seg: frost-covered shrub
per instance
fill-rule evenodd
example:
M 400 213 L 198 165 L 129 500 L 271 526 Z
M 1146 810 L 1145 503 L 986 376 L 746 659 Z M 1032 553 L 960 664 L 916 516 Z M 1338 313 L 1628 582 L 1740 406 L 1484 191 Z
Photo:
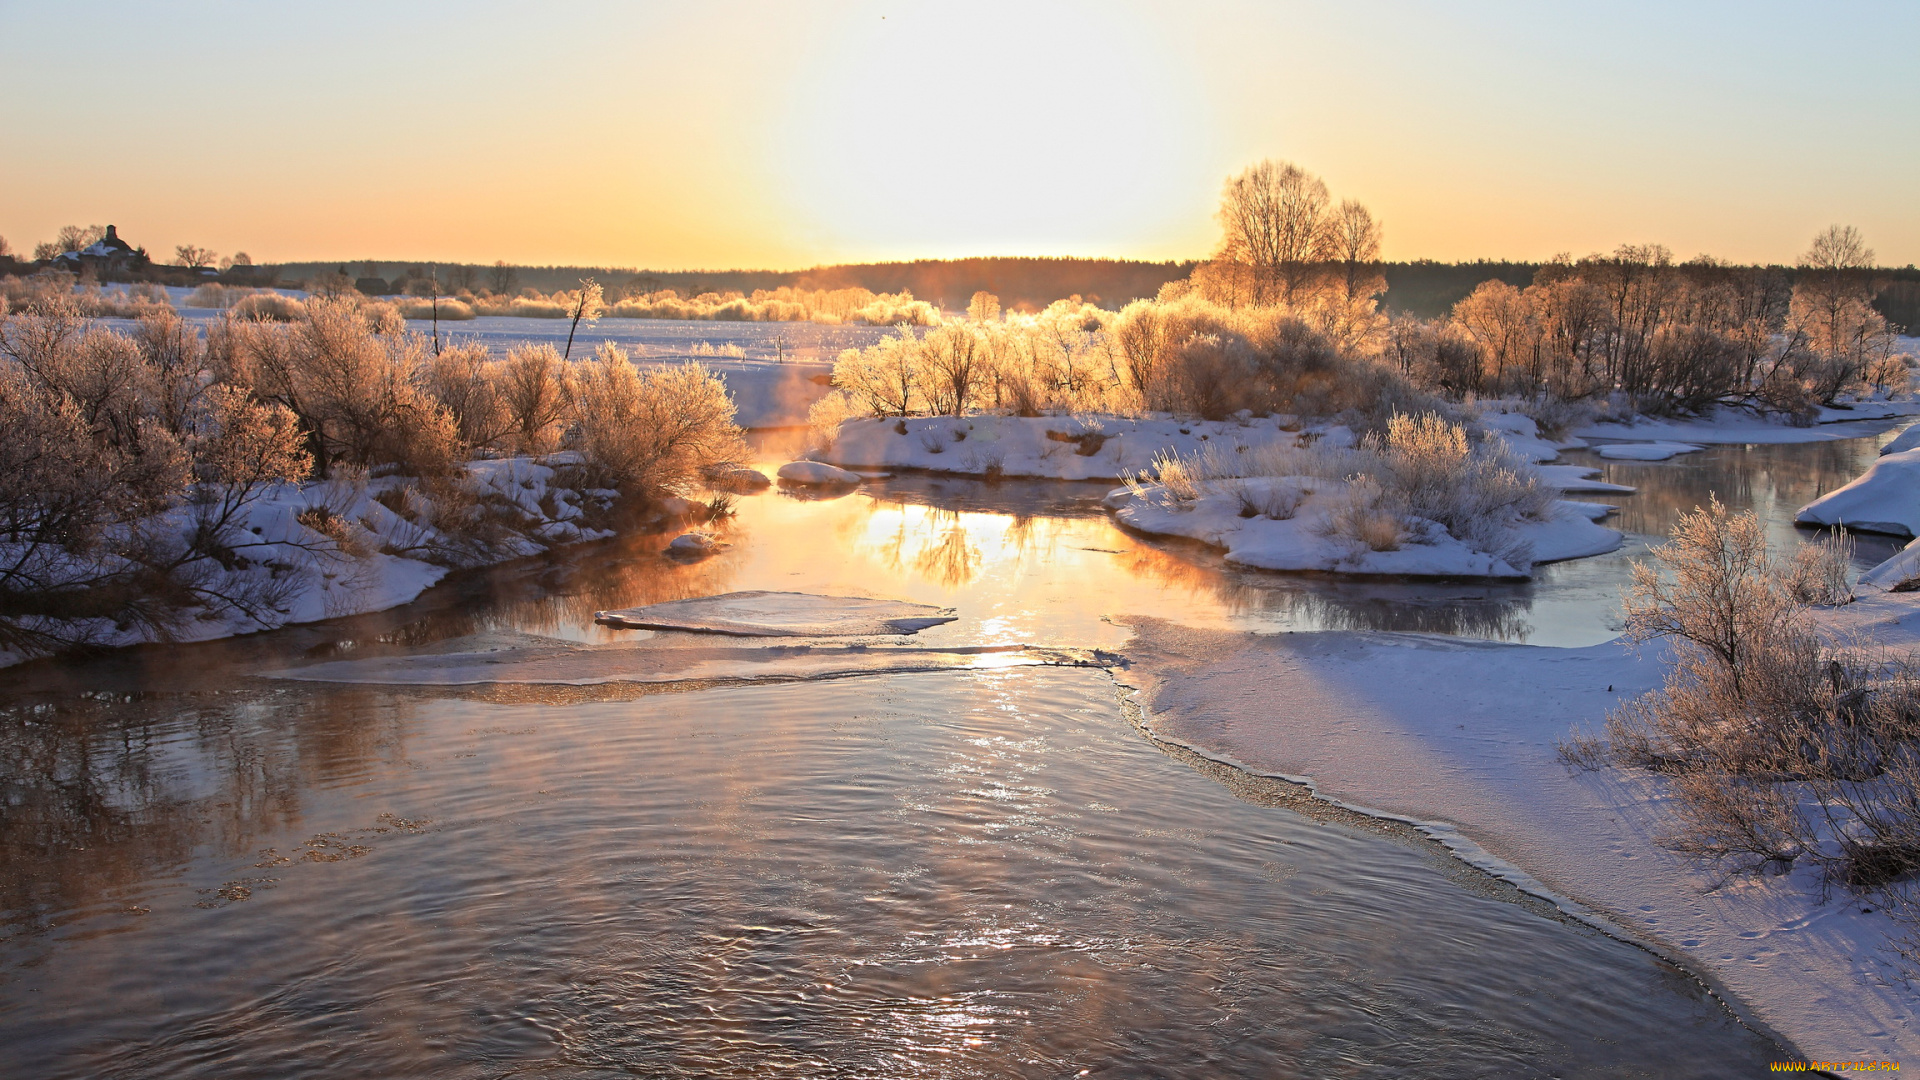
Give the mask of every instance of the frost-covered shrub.
M 457 299 L 442 297 L 436 301 L 431 297 L 402 299 L 396 303 L 396 308 L 404 318 L 418 320 L 463 321 L 474 319 L 476 315 L 472 306 Z
M 1531 551 L 1511 536 L 1511 526 L 1520 521 L 1544 519 L 1555 497 L 1531 467 L 1506 453 L 1502 444 L 1489 440 L 1473 447 L 1464 428 L 1431 414 L 1416 417 L 1403 415 L 1393 418 L 1384 437 L 1369 437 L 1365 444 L 1378 461 L 1371 475 L 1377 479 L 1386 500 L 1406 513 L 1440 523 L 1455 538 L 1519 567 L 1530 561 Z
M 1795 593 L 1794 573 L 1767 553 L 1764 527 L 1753 513 L 1732 514 L 1716 501 L 1681 518 L 1669 544 L 1654 550 L 1654 565 L 1638 564 L 1625 606 L 1629 636 L 1636 641 L 1667 639 L 1674 650 L 1663 687 L 1618 709 L 1607 721 L 1607 756 L 1616 763 L 1652 770 L 1668 778 L 1681 827 L 1668 841 L 1676 850 L 1750 871 L 1809 859 L 1825 867 L 1832 879 L 1857 889 L 1878 889 L 1920 868 L 1920 675 L 1911 658 L 1822 644 Z
M 229 309 L 243 299 L 258 294 L 258 290 L 249 287 L 228 285 L 219 283 L 208 283 L 196 287 L 182 302 L 188 307 L 207 309 Z
M 1854 543 L 1850 533 L 1844 528 L 1836 528 L 1815 542 L 1804 545 L 1796 551 L 1788 569 L 1787 590 L 1797 602 L 1821 606 L 1837 606 L 1850 602 L 1852 598 L 1850 579 Z
M 493 448 L 503 443 L 514 430 L 515 424 L 509 412 L 505 392 L 504 364 L 492 360 L 485 346 L 471 343 L 448 347 L 428 362 L 425 378 L 427 391 L 452 417 L 462 445 L 471 448 Z
M 566 390 L 562 379 L 563 365 L 559 351 L 546 344 L 525 344 L 512 349 L 496 374 L 496 391 L 506 411 L 508 426 L 515 448 L 524 453 L 544 453 L 550 451 L 558 438 L 560 422 L 566 410 Z
M 697 363 L 638 370 L 620 348 L 604 342 L 593 360 L 579 365 L 573 381 L 573 427 L 568 437 L 600 484 L 660 497 L 693 487 L 709 467 L 741 459 L 746 453 L 724 383 Z
M 296 322 L 307 314 L 305 304 L 298 299 L 275 292 L 256 292 L 235 302 L 229 309 L 234 318 L 262 322 Z
M 1382 491 L 1378 485 L 1366 477 L 1356 477 L 1349 481 L 1336 507 L 1326 521 L 1324 530 L 1327 535 L 1356 541 L 1372 551 L 1395 551 L 1410 539 L 1404 516 L 1394 508 L 1383 504 Z
M 1239 502 L 1241 518 L 1263 517 L 1275 521 L 1290 520 L 1295 517 L 1301 507 L 1313 493 L 1312 489 L 1289 484 L 1262 483 L 1252 484 L 1242 481 L 1232 484 L 1230 489 Z

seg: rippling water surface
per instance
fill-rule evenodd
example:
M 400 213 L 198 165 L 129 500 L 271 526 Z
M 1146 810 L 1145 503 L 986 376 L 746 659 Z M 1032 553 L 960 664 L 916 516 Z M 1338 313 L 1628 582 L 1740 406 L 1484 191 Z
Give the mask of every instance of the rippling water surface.
M 961 620 L 921 634 L 924 644 L 1120 645 L 1137 615 L 1252 629 L 1412 629 L 1569 645 L 1604 639 L 1630 555 L 1708 491 L 1761 511 L 1786 543 L 1792 508 L 1858 473 L 1875 442 L 1716 450 L 1670 463 L 1606 466 L 1611 478 L 1640 486 L 1618 521 L 1641 537 L 1622 554 L 1550 569 L 1530 586 L 1358 582 L 1237 573 L 1201 549 L 1131 537 L 1096 509 L 1101 485 L 1005 484 L 899 477 L 842 499 L 745 498 L 724 555 L 690 567 L 665 561 L 652 535 L 466 577 L 399 611 L 230 642 L 17 668 L 0 690 L 0 1074 L 40 1077 L 806 1075 L 917 1076 L 1751 1076 L 1775 1051 L 1684 975 L 1632 947 L 1540 915 L 1416 841 L 1301 817 L 1262 798 L 1259 785 L 1163 752 L 1129 724 L 1105 672 L 1026 669 L 724 687 L 414 690 L 287 683 L 257 676 L 290 663 L 458 646 L 466 636 L 503 629 L 587 641 L 648 639 L 593 626 L 592 610 L 751 587 L 890 596 L 956 606 Z
M 15 807 L 70 826 L 67 850 L 45 849 L 35 886 L 8 888 L 13 923 L 0 1029 L 19 1076 L 591 1075 L 625 1068 L 643 1075 L 1148 1076 L 1616 1075 L 1626 1066 L 1703 1075 L 1751 1074 L 1770 1051 L 1683 975 L 1635 949 L 1459 887 L 1432 851 L 1250 803 L 1143 740 L 1123 719 L 1110 680 L 1099 671 L 1022 671 L 805 683 L 547 705 L 339 690 L 292 701 L 245 693 L 171 702 L 97 702 L 40 721 L 10 743 L 12 761 L 93 754 Z

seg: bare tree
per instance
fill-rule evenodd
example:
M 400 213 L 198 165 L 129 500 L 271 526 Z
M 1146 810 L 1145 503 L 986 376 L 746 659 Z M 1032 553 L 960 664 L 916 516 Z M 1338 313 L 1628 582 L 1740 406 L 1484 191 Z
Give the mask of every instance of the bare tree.
M 569 359 L 571 347 L 578 327 L 582 321 L 593 324 L 605 310 L 604 295 L 601 286 L 592 278 L 580 279 L 581 289 L 569 291 L 566 300 L 567 316 L 570 320 L 569 336 L 562 357 L 563 361 Z
M 196 270 L 212 267 L 218 259 L 217 254 L 210 249 L 189 244 L 176 246 L 176 260 L 178 265 Z
M 1303 298 L 1317 269 L 1315 265 L 1327 259 L 1330 249 L 1329 196 L 1325 183 L 1292 163 L 1268 159 L 1254 165 L 1226 183 L 1218 216 L 1225 230 L 1223 253 L 1229 259 L 1245 262 L 1253 271 L 1253 302 L 1257 304 L 1279 301 L 1291 305 Z
M 54 254 L 82 251 L 105 237 L 105 227 L 96 225 L 84 226 L 68 225 L 61 228 L 56 235 L 54 243 L 58 249 Z
M 1384 290 L 1385 284 L 1377 270 L 1383 235 L 1382 226 L 1358 200 L 1346 199 L 1341 202 L 1330 219 L 1330 247 L 1333 260 L 1340 265 L 1344 298 L 1350 303 L 1359 299 L 1371 297 Z
M 479 273 L 478 267 L 462 264 L 458 264 L 448 268 L 448 285 L 452 290 L 471 292 L 474 288 L 478 281 Z
M 497 261 L 489 272 L 489 281 L 493 292 L 498 295 L 505 296 L 511 294 L 517 281 L 517 274 L 516 269 L 503 261 Z

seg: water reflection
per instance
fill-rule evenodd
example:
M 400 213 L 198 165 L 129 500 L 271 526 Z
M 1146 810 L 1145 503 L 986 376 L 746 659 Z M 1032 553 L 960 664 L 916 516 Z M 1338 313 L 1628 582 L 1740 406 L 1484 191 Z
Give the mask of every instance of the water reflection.
M 737 516 L 714 527 L 733 546 L 707 561 L 687 563 L 663 557 L 669 533 L 626 532 L 618 538 L 454 578 L 404 609 L 179 650 L 137 648 L 92 661 L 28 664 L 4 676 L 18 688 L 133 691 L 231 678 L 220 673 L 283 665 L 288 656 L 339 657 L 353 652 L 415 650 L 476 634 L 507 630 L 596 643 L 632 637 L 592 623 L 592 612 L 748 588 L 883 596 L 958 608 L 962 621 L 921 635 L 932 645 L 1021 643 L 1055 647 L 1112 648 L 1125 642 L 1127 616 L 1158 616 L 1197 625 L 1260 630 L 1354 629 L 1452 634 L 1547 645 L 1588 646 L 1618 633 L 1618 600 L 1634 560 L 1663 539 L 1678 516 L 1717 493 L 1732 506 L 1759 510 L 1777 545 L 1792 545 L 1813 534 L 1790 523 L 1797 507 L 1865 471 L 1887 436 L 1798 446 L 1716 447 L 1664 463 L 1611 462 L 1580 451 L 1567 455 L 1639 490 L 1610 500 L 1621 509 L 1608 523 L 1629 533 L 1627 545 L 1611 555 L 1539 568 L 1533 582 L 1512 584 L 1382 581 L 1235 570 L 1202 544 L 1137 536 L 1116 527 L 1098 504 L 1108 485 L 897 476 L 828 502 L 801 501 L 776 491 L 740 498 Z M 1859 535 L 1856 562 L 1864 568 L 1891 555 L 1898 541 Z
M 0 717 L 0 1037 L 46 1075 L 367 1072 L 349 1049 L 372 1045 L 390 1070 L 500 1076 L 533 1061 L 657 1072 L 737 1072 L 746 1057 L 797 1073 L 858 1059 L 867 1074 L 1057 1072 L 1175 1061 L 1283 1076 L 1303 1062 L 1337 1075 L 1439 1046 L 1523 1068 L 1511 1042 L 1474 1042 L 1464 1018 L 1498 1015 L 1545 1046 L 1572 1046 L 1588 1021 L 1612 1044 L 1679 1052 L 1642 1034 L 1678 1015 L 1744 1047 L 1677 974 L 1514 913 L 1473 912 L 1396 853 L 1354 849 L 1328 831 L 1248 810 L 1132 739 L 1079 675 L 960 676 L 616 699 L 591 687 L 508 705 L 449 691 L 264 684 L 251 675 L 301 658 L 461 648 L 476 635 L 510 632 L 593 642 L 636 638 L 591 623 L 593 611 L 750 588 L 883 596 L 956 607 L 962 620 L 923 632 L 926 645 L 1119 646 L 1137 614 L 1236 628 L 1406 630 L 1569 645 L 1604 639 L 1630 562 L 1710 492 L 1761 513 L 1778 543 L 1796 542 L 1791 512 L 1866 468 L 1880 439 L 1786 447 L 1721 447 L 1666 463 L 1593 462 L 1612 480 L 1638 486 L 1613 522 L 1635 534 L 1619 554 L 1548 567 L 1529 584 L 1395 582 L 1235 571 L 1203 545 L 1147 539 L 1118 529 L 1098 506 L 1106 486 L 896 476 L 830 502 L 750 495 L 717 531 L 734 546 L 697 564 L 663 557 L 668 534 L 642 532 L 456 578 L 404 609 L 224 642 L 29 665 L 6 672 Z M 1074 686 L 1043 723 L 1034 702 L 1061 685 Z M 1895 546 L 1861 539 L 1862 563 Z
M 1780 550 L 1791 550 L 1817 531 L 1794 526 L 1791 518 L 1800 507 L 1854 480 L 1876 461 L 1879 448 L 1898 434 L 1891 431 L 1876 436 L 1811 444 L 1714 446 L 1664 462 L 1644 463 L 1605 460 L 1587 452 L 1569 452 L 1567 460 L 1597 467 L 1606 481 L 1638 487 L 1636 495 L 1615 500 L 1621 511 L 1607 523 L 1640 536 L 1665 538 L 1678 517 L 1716 497 L 1734 509 L 1753 509 L 1768 526 L 1770 543 Z M 1862 570 L 1889 558 L 1905 541 L 1865 533 L 1856 535 L 1856 563 Z
M 682 1075 L 1049 1076 L 1456 1074 L 1464 1061 L 1477 1073 L 1746 1075 L 1770 1052 L 1679 973 L 1639 951 L 1454 887 L 1431 851 L 1251 804 L 1134 736 L 1098 672 L 1011 673 L 810 683 L 560 706 L 488 704 L 427 693 L 313 687 L 88 699 L 0 724 L 0 762 L 8 787 L 0 1026 L 11 1069 L 38 1077 Z

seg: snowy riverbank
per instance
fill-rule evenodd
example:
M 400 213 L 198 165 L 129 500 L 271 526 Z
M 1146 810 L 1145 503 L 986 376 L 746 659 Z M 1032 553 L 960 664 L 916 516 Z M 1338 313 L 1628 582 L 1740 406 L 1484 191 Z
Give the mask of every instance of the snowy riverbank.
M 1621 642 L 1565 650 L 1417 635 L 1338 632 L 1262 635 L 1199 630 L 1142 618 L 1125 653 L 1133 666 L 1121 678 L 1136 687 L 1154 733 L 1254 771 L 1310 784 L 1325 799 L 1416 822 L 1467 860 L 1574 910 L 1587 909 L 1730 991 L 1758 1019 L 1815 1060 L 1920 1058 L 1920 1000 L 1895 983 L 1885 946 L 1900 931 L 1878 907 L 1837 889 L 1826 894 L 1811 867 L 1783 877 L 1725 879 L 1668 851 L 1659 840 L 1674 826 L 1661 780 L 1634 770 L 1570 771 L 1557 757 L 1555 744 L 1575 728 L 1596 729 L 1611 708 L 1658 685 L 1663 673 L 1658 649 L 1637 653 Z M 1887 640 L 1890 628 L 1920 621 L 1920 606 L 1911 597 L 1884 595 L 1841 608 L 1843 624 L 1870 626 Z
M 1191 538 L 1224 550 L 1230 563 L 1258 569 L 1363 575 L 1526 579 L 1533 564 L 1604 554 L 1619 547 L 1623 534 L 1595 523 L 1613 508 L 1599 503 L 1554 501 L 1530 517 L 1497 522 L 1498 545 L 1471 545 L 1436 521 L 1409 515 L 1394 525 L 1397 538 L 1367 542 L 1336 522 L 1364 493 L 1340 476 L 1361 465 L 1357 458 L 1321 475 L 1239 475 L 1291 464 L 1294 451 L 1305 455 L 1353 449 L 1358 441 L 1348 427 L 1328 423 L 1302 424 L 1292 417 L 1242 417 L 1221 422 L 1167 418 L 982 416 L 851 420 L 840 425 L 829 449 L 815 456 L 836 466 L 1072 480 L 1115 480 L 1160 472 L 1160 462 L 1173 457 L 1202 463 L 1198 492 L 1175 497 L 1162 484 L 1147 482 L 1113 491 L 1104 503 L 1120 523 L 1143 533 Z M 1540 436 L 1533 419 L 1516 413 L 1486 413 L 1479 422 L 1493 448 L 1522 472 L 1578 443 L 1556 443 Z M 1553 465 L 1539 471 L 1545 488 L 1630 493 L 1632 489 L 1590 481 L 1591 468 Z
M 397 477 L 368 479 L 362 474 L 311 483 L 272 485 L 237 510 L 230 532 L 238 539 L 225 565 L 209 565 L 198 584 L 203 595 L 234 599 L 233 603 L 184 611 L 166 638 L 179 643 L 207 641 L 287 626 L 386 610 L 411 602 L 453 570 L 500 564 L 567 544 L 613 536 L 587 522 L 612 507 L 618 493 L 603 489 L 577 490 L 559 483 L 555 466 L 519 457 L 471 462 L 453 498 L 472 505 L 487 521 L 486 527 L 451 532 L 434 524 L 450 508 L 423 494 L 413 480 Z M 121 647 L 155 640 L 150 630 L 101 624 L 44 626 L 97 647 Z M 183 532 L 194 528 L 194 506 L 170 511 L 148 525 L 159 531 Z M 31 658 L 18 652 L 0 650 L 0 668 Z
M 1530 576 L 1531 565 L 1603 554 L 1619 548 L 1623 534 L 1594 523 L 1613 509 L 1597 503 L 1555 501 L 1546 520 L 1517 522 L 1506 531 L 1531 558 L 1504 558 L 1474 549 L 1453 536 L 1436 522 L 1420 520 L 1406 541 L 1388 550 L 1375 550 L 1357 540 L 1337 534 L 1333 521 L 1350 499 L 1351 483 L 1310 477 L 1260 477 L 1210 483 L 1211 490 L 1190 505 L 1179 506 L 1122 488 L 1110 493 L 1105 503 L 1121 524 L 1150 534 L 1187 537 L 1225 550 L 1230 564 L 1276 571 L 1313 571 L 1360 575 L 1463 577 L 1522 580 Z M 1283 519 L 1244 511 L 1285 507 Z

